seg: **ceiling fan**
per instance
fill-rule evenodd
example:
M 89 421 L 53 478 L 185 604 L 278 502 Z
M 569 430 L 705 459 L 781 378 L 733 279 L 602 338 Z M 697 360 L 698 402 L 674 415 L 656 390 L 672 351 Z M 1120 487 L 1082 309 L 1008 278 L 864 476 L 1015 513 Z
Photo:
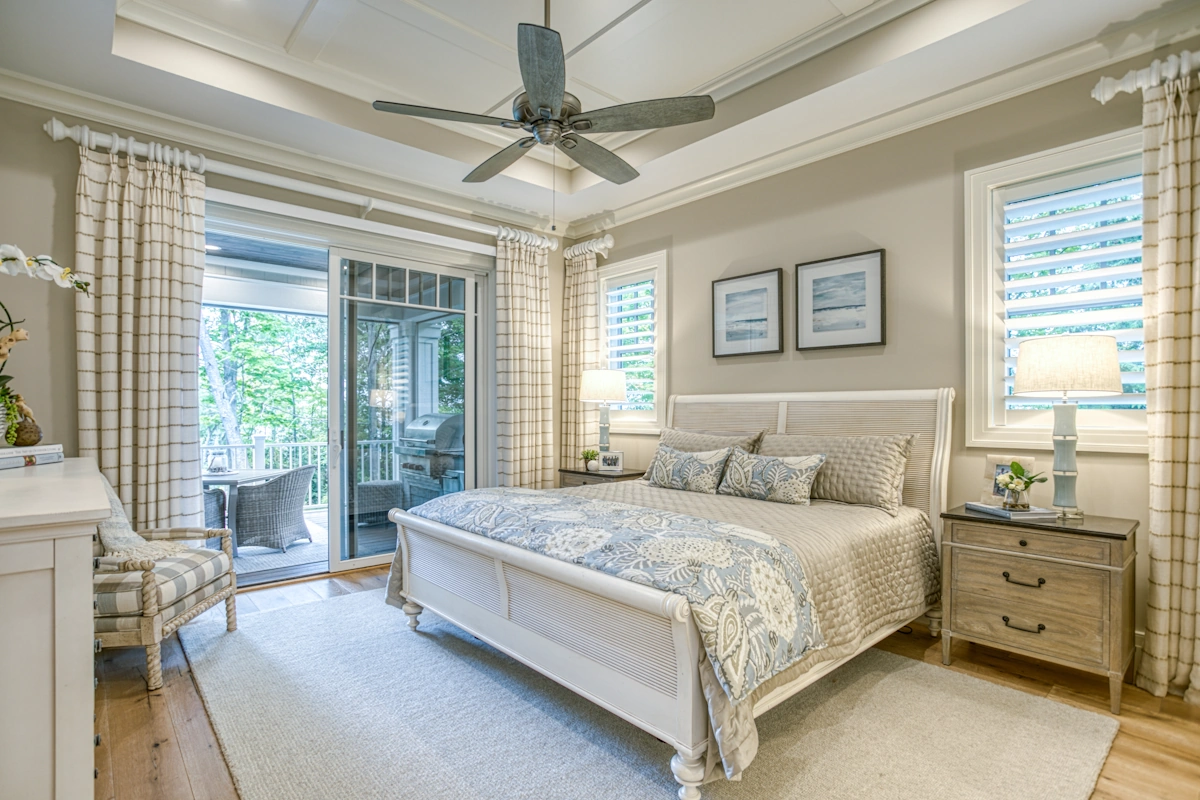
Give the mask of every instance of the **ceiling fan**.
M 560 34 L 549 28 L 549 5 L 547 1 L 546 26 L 523 23 L 518 25 L 518 58 L 524 90 L 514 98 L 511 119 L 384 101 L 372 103 L 376 110 L 423 118 L 488 125 L 523 130 L 531 135 L 515 142 L 485 161 L 464 178 L 464 182 L 483 182 L 495 176 L 522 157 L 536 144 L 553 145 L 579 164 L 601 177 L 616 184 L 622 184 L 638 176 L 638 172 L 613 152 L 578 134 L 646 130 L 710 120 L 716 111 L 711 96 L 680 97 L 635 102 L 584 112 L 578 97 L 566 91 L 565 59 Z

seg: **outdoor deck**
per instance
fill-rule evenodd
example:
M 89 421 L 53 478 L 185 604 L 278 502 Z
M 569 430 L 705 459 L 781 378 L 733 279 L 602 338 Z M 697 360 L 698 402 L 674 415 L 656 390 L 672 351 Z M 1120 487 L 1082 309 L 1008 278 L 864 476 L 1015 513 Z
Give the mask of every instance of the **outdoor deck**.
M 257 583 L 256 574 L 270 572 L 269 581 L 325 571 L 320 567 L 327 567 L 328 559 L 327 508 L 310 508 L 305 511 L 306 521 L 313 541 L 300 540 L 289 546 L 285 552 L 257 546 L 240 547 L 238 557 L 234 559 L 234 569 L 243 585 Z M 357 534 L 360 553 L 376 554 L 394 551 L 396 544 L 396 528 L 391 522 L 377 525 L 359 526 Z

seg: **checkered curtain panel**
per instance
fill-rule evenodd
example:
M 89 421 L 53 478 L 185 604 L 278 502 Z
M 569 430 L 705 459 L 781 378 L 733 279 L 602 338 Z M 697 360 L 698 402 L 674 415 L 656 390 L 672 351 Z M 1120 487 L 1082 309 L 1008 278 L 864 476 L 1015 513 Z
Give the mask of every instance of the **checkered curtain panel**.
M 95 458 L 120 498 L 135 529 L 204 524 L 200 472 L 197 346 L 203 269 L 205 180 L 188 169 L 93 152 L 81 147 L 76 209 L 76 273 L 91 284 L 89 295 L 78 294 L 76 312 L 80 456 Z
M 497 241 L 497 306 L 496 321 L 498 476 L 499 485 L 540 489 L 552 487 L 554 473 L 551 338 L 548 262 L 546 250 L 516 242 Z
M 563 361 L 560 415 L 560 466 L 565 467 L 580 466 L 580 452 L 589 447 L 595 447 L 599 439 L 599 414 L 596 404 L 584 404 L 578 400 L 582 370 L 600 367 L 600 359 L 597 257 L 595 252 L 567 258 L 564 291 L 562 357 Z
M 1144 223 L 1143 282 L 1150 481 L 1149 538 L 1150 580 L 1145 644 L 1137 684 L 1156 695 L 1183 694 L 1189 702 L 1200 703 L 1200 639 L 1197 635 L 1197 608 L 1200 603 L 1197 575 L 1200 550 L 1200 289 L 1197 239 L 1200 234 L 1200 165 L 1196 161 L 1194 114 L 1200 104 L 1200 94 L 1187 77 L 1144 92 Z

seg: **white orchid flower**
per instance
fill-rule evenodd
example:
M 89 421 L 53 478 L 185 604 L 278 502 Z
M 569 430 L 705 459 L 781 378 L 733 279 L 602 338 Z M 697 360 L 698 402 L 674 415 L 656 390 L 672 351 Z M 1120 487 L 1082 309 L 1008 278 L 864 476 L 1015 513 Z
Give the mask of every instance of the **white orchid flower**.
M 65 288 L 72 288 L 75 284 L 76 278 L 73 272 L 68 268 L 58 268 L 58 265 L 54 265 L 56 269 L 53 278 L 54 282 L 60 287 Z
M 0 268 L 9 275 L 32 274 L 27 264 L 27 258 L 21 249 L 13 245 L 3 243 L 0 247 Z

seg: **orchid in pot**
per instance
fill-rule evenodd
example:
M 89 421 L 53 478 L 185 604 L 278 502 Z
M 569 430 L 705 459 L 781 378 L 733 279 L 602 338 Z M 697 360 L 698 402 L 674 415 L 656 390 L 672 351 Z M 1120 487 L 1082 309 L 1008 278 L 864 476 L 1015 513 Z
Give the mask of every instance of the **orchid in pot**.
M 0 427 L 4 432 L 4 441 L 9 445 L 26 446 L 36 444 L 41 440 L 41 432 L 32 411 L 23 398 L 10 384 L 13 376 L 4 374 L 8 359 L 14 346 L 29 339 L 28 331 L 18 327 L 25 320 L 14 320 L 5 303 L 0 300 Z M 89 284 L 78 279 L 72 271 L 59 265 L 48 255 L 28 257 L 15 245 L 1 244 L 0 249 L 0 273 L 16 277 L 23 276 L 51 281 L 63 288 L 70 288 L 87 294 Z
M 1043 473 L 1029 473 L 1017 460 L 1010 463 L 1010 472 L 999 475 L 996 479 L 997 486 L 1005 490 L 1006 495 L 1003 504 L 1004 508 L 1012 510 L 1029 510 L 1029 503 L 1024 494 L 1036 483 L 1042 483 L 1048 480 Z

